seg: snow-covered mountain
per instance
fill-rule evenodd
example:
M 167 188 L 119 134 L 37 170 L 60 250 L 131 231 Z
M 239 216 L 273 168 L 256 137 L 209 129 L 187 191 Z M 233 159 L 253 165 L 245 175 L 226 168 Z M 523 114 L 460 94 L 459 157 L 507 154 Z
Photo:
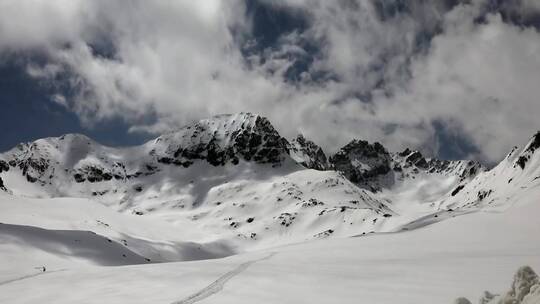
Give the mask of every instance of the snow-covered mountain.
M 468 183 L 460 185 L 454 189 L 451 196 L 441 201 L 441 207 L 457 209 L 476 209 L 485 207 L 502 208 L 507 208 L 515 198 L 515 196 L 530 192 L 540 184 L 540 153 L 538 150 L 540 147 L 540 132 L 533 136 L 522 150 L 515 146 L 510 153 L 495 167 L 489 171 L 483 172 L 477 175 L 473 180 Z
M 452 161 L 433 159 L 427 159 L 418 151 L 413 151 L 407 149 L 399 153 L 390 153 L 378 142 L 371 144 L 366 141 L 358 140 L 353 140 L 330 158 L 331 167 L 336 170 L 344 173 L 347 178 L 360 186 L 375 192 L 394 187 L 405 181 L 413 179 L 422 178 L 422 176 L 431 175 L 454 176 L 459 178 L 459 182 L 464 182 L 475 176 L 480 172 L 486 170 L 483 166 L 477 162 L 471 161 Z
M 317 144 L 301 136 L 289 141 L 282 137 L 266 118 L 248 113 L 232 115 L 222 115 L 192 123 L 139 146 L 123 148 L 106 147 L 83 135 L 73 134 L 21 144 L 0 156 L 0 251 L 12 263 L 0 263 L 0 288 L 7 284 L 15 291 L 19 289 L 12 282 L 40 276 L 33 267 L 45 264 L 55 272 L 82 266 L 144 264 L 137 271 L 125 270 L 129 277 L 138 271 L 155 271 L 163 278 L 169 278 L 164 268 L 151 263 L 221 258 L 233 255 L 245 262 L 193 296 L 206 296 L 251 264 L 268 259 L 278 252 L 278 268 L 287 272 L 292 267 L 299 267 L 307 273 L 314 270 L 301 261 L 305 255 L 326 265 L 311 275 L 325 283 L 329 277 L 347 287 L 348 282 L 331 275 L 335 266 L 347 277 L 351 277 L 355 268 L 333 263 L 337 257 L 350 262 L 376 261 L 384 256 L 384 265 L 375 263 L 379 267 L 398 265 L 411 272 L 410 264 L 420 265 L 442 256 L 453 264 L 455 256 L 479 256 L 487 246 L 492 254 L 505 257 L 528 249 L 534 257 L 537 224 L 530 220 L 521 225 L 515 225 L 539 209 L 533 203 L 540 195 L 540 133 L 534 135 L 523 149 L 516 148 L 491 171 L 472 161 L 449 161 L 426 158 L 418 151 L 391 152 L 380 144 L 355 139 L 332 155 L 326 155 Z M 221 269 L 218 262 L 199 263 L 203 269 Z M 148 299 L 158 300 L 154 294 L 137 297 L 141 303 Z M 118 281 L 116 272 L 112 272 L 107 284 Z M 522 265 L 531 261 L 521 257 L 512 260 Z M 189 278 L 199 276 L 179 265 Z M 315 302 L 328 302 L 329 298 L 319 294 Z M 101 282 L 99 278 L 85 272 L 91 282 Z M 321 239 L 294 247 L 281 246 Z M 266 254 L 256 259 L 251 257 L 261 251 Z M 174 295 L 166 292 L 163 299 L 171 299 Z M 7 292 L 9 302 L 13 302 L 12 292 Z M 430 246 L 413 246 L 417 243 L 436 245 Z M 334 288 L 341 290 L 339 285 L 328 282 Z M 490 239 L 489 245 L 478 241 Z M 351 293 L 350 302 L 358 300 Z M 451 238 L 453 242 L 447 243 L 444 236 Z M 46 291 L 41 291 L 46 298 L 50 296 Z M 269 297 L 267 303 L 277 302 Z M 499 217 L 491 216 L 506 211 Z M 170 279 L 167 286 L 177 281 Z
M 303 135 L 299 134 L 297 137 L 291 140 L 289 153 L 292 158 L 297 162 L 303 166 L 310 169 L 321 170 L 326 170 L 330 168 L 327 157 L 322 148 L 310 140 L 305 138 Z
M 520 177 L 537 174 L 538 168 L 536 136 L 520 155 L 510 154 L 499 166 L 489 171 L 474 161 L 449 161 L 425 158 L 419 151 L 390 152 L 380 144 L 355 139 L 328 158 L 318 145 L 300 135 L 289 142 L 279 134 L 266 118 L 250 113 L 221 115 L 195 122 L 136 147 L 114 148 L 104 146 L 83 135 L 73 134 L 21 144 L 0 156 L 0 187 L 14 195 L 39 198 L 72 197 L 92 199 L 123 213 L 157 218 L 174 223 L 188 220 L 191 228 L 208 232 L 204 239 L 189 238 L 189 241 L 208 242 L 227 240 L 242 248 L 258 248 L 331 236 L 349 236 L 406 229 L 445 219 L 446 215 L 437 215 L 443 210 L 458 213 L 482 201 L 492 203 L 488 198 L 509 187 L 511 192 L 520 192 L 530 181 Z

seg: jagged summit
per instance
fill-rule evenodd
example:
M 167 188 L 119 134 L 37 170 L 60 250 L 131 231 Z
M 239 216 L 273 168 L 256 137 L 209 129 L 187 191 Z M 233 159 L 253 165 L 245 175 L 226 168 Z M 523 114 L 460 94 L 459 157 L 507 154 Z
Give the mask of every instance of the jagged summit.
M 351 181 L 377 192 L 382 186 L 379 178 L 385 175 L 391 171 L 391 154 L 378 142 L 371 144 L 366 141 L 360 140 L 352 140 L 334 155 L 330 157 L 330 161 L 332 168 L 343 173 Z
M 408 149 L 398 153 L 392 153 L 388 151 L 379 143 L 370 144 L 369 142 L 360 140 L 353 140 L 334 155 L 330 157 L 330 163 L 333 169 L 344 173 L 347 178 L 362 187 L 376 192 L 386 188 L 390 188 L 408 181 L 416 179 L 423 179 L 423 176 L 438 176 L 457 177 L 457 183 L 464 182 L 472 178 L 486 169 L 480 163 L 473 161 L 467 161 L 463 160 L 455 161 L 442 160 L 424 157 L 421 152 Z
M 344 237 L 412 229 L 476 209 L 506 204 L 507 197 L 540 185 L 540 161 L 531 156 L 524 169 L 513 167 L 520 154 L 516 153 L 493 170 L 487 172 L 477 163 L 470 161 L 449 161 L 426 158 L 421 152 L 408 149 L 396 153 L 389 151 L 381 144 L 354 139 L 335 154 L 327 157 L 320 146 L 300 135 L 289 142 L 281 136 L 265 117 L 248 113 L 231 115 L 221 115 L 195 122 L 139 146 L 118 148 L 104 146 L 83 135 L 69 134 L 56 138 L 48 138 L 20 145 L 0 156 L 0 187 L 3 195 L 49 198 L 63 197 L 88 199 L 129 215 L 163 219 L 183 225 L 194 231 L 203 230 L 212 237 L 203 242 L 223 240 L 242 243 L 241 248 L 263 248 L 275 245 L 336 236 Z M 538 148 L 536 136 L 523 151 L 523 155 L 533 155 Z
M 525 169 L 526 165 L 540 147 L 540 131 L 538 131 L 530 140 L 518 157 L 516 161 L 516 163 L 521 169 Z
M 414 179 L 419 174 L 438 174 L 459 176 L 461 182 L 484 170 L 478 163 L 461 161 L 446 161 L 426 158 L 418 151 L 406 150 L 400 153 L 392 153 L 379 143 L 372 144 L 362 140 L 354 140 L 347 144 L 334 155 L 327 156 L 320 146 L 300 135 L 289 142 L 278 133 L 267 118 L 253 113 L 239 113 L 219 115 L 191 123 L 181 128 L 162 135 L 140 146 L 125 148 L 106 147 L 81 134 L 68 134 L 58 137 L 45 138 L 30 143 L 20 144 L 12 150 L 0 155 L 0 163 L 6 172 L 9 168 L 17 168 L 28 182 L 54 186 L 55 181 L 59 176 L 76 183 L 96 183 L 114 180 L 125 181 L 153 175 L 169 167 L 188 168 L 198 162 L 204 162 L 213 166 L 238 165 L 241 161 L 262 164 L 269 164 L 274 167 L 279 167 L 285 162 L 296 163 L 307 168 L 319 170 L 337 170 L 358 186 L 373 191 L 379 191 L 406 180 Z M 533 150 L 535 146 L 533 141 L 529 150 Z
M 305 138 L 302 134 L 300 134 L 290 142 L 290 149 L 289 153 L 294 160 L 299 163 L 305 167 L 310 169 L 321 170 L 326 170 L 329 166 L 327 157 L 322 148 L 310 140 Z
M 236 164 L 242 159 L 262 163 L 280 164 L 288 153 L 288 142 L 283 138 L 279 134 L 265 117 L 249 113 L 241 113 L 239 114 L 227 114 L 215 116 L 209 119 L 204 119 L 184 127 L 179 130 L 161 136 L 153 141 L 154 145 L 152 153 L 156 155 L 160 163 L 173 164 L 185 166 L 190 164 L 197 159 L 206 160 L 213 165 L 223 165 L 229 162 Z
M 290 170 L 299 170 L 303 167 L 312 169 L 337 171 L 357 186 L 370 191 L 377 192 L 402 187 L 421 187 L 423 181 L 433 180 L 445 187 L 441 191 L 458 200 L 463 196 L 459 193 L 474 177 L 487 170 L 476 161 L 448 161 L 425 157 L 421 152 L 408 149 L 398 153 L 389 152 L 383 145 L 354 139 L 333 155 L 327 157 L 321 147 L 300 134 L 289 142 L 281 136 L 265 117 L 250 113 L 220 115 L 194 122 L 174 131 L 162 135 L 140 146 L 125 148 L 106 147 L 81 134 L 67 134 L 56 138 L 52 137 L 18 145 L 11 150 L 0 155 L 0 173 L 3 179 L 3 188 L 9 188 L 15 176 L 22 176 L 25 181 L 46 188 L 49 195 L 63 195 L 74 192 L 72 184 L 80 185 L 76 192 L 91 195 L 109 190 L 105 183 L 120 182 L 127 193 L 141 189 L 140 184 L 151 183 L 165 183 L 171 176 L 193 174 L 188 168 L 205 164 L 214 167 L 238 166 L 242 163 L 268 165 L 281 168 L 284 163 L 291 163 Z M 539 178 L 540 157 L 534 157 L 540 146 L 540 133 L 536 133 L 522 150 L 515 150 L 493 172 L 502 172 L 510 185 L 514 185 L 516 181 Z M 197 179 L 196 175 L 189 179 Z

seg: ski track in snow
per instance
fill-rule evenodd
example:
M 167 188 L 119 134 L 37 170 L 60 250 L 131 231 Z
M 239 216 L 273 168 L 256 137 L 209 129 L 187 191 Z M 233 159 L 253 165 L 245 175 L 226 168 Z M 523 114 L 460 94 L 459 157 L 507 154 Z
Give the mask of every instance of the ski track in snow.
M 23 276 L 16 278 L 0 282 L 0 286 L 6 285 L 11 283 L 15 282 L 32 278 L 43 275 L 59 272 L 68 270 L 66 269 L 58 269 L 60 270 L 55 270 L 51 271 L 41 272 L 34 274 Z
M 220 292 L 223 288 L 226 282 L 238 275 L 244 271 L 253 264 L 261 261 L 269 259 L 274 256 L 277 252 L 274 252 L 262 258 L 249 261 L 241 264 L 234 269 L 226 273 L 213 282 L 209 285 L 195 293 L 179 301 L 171 303 L 174 304 L 190 304 L 198 302 L 215 294 Z

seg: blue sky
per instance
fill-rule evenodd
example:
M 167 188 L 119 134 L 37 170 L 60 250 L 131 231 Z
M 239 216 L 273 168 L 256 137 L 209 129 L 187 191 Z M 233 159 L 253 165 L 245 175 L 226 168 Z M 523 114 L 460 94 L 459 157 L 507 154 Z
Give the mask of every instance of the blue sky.
M 513 146 L 521 144 L 540 127 L 537 117 L 540 110 L 538 80 L 540 76 L 540 5 L 534 0 L 506 1 L 484 0 L 464 1 L 452 0 L 422 1 L 383 0 L 360 1 L 284 0 L 178 2 L 156 1 L 99 1 L 95 2 L 56 0 L 43 4 L 10 0 L 0 3 L 0 126 L 5 131 L 0 140 L 0 150 L 6 150 L 21 142 L 73 132 L 83 133 L 106 145 L 119 146 L 138 144 L 191 121 L 226 112 L 251 111 L 267 116 L 284 136 L 291 137 L 301 132 L 331 152 L 355 137 L 380 142 L 393 151 L 411 147 L 441 158 L 472 158 L 493 164 Z
M 19 143 L 46 137 L 57 136 L 68 133 L 83 133 L 106 145 L 120 146 L 138 144 L 145 141 L 149 135 L 137 134 L 128 134 L 128 125 L 120 119 L 112 119 L 101 122 L 90 127 L 83 127 L 77 115 L 71 111 L 51 101 L 50 96 L 55 92 L 39 81 L 28 76 L 23 66 L 9 62 L 4 62 L 0 67 L 0 104 L 2 109 L 0 116 L 0 128 L 4 131 L 0 141 L 0 150 L 4 151 L 10 149 Z

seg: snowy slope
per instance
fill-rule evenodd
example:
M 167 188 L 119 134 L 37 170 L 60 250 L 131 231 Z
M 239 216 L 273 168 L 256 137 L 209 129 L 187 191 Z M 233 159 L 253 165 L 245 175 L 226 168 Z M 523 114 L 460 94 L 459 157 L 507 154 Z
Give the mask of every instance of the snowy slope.
M 392 230 L 394 212 L 386 199 L 377 198 L 371 191 L 360 188 L 340 173 L 332 170 L 321 171 L 327 167 L 325 155 L 318 146 L 300 136 L 290 144 L 282 138 L 266 119 L 254 114 L 242 113 L 234 115 L 222 115 L 199 121 L 159 137 L 141 146 L 126 148 L 112 148 L 103 146 L 82 135 L 73 134 L 22 144 L 0 156 L 2 167 L 1 175 L 9 192 L 16 196 L 43 198 L 60 197 L 88 198 L 127 214 L 151 218 L 179 225 L 189 224 L 189 228 L 207 232 L 205 239 L 188 237 L 188 241 L 209 242 L 225 241 L 232 247 L 259 248 L 331 236 L 347 236 Z M 305 165 L 316 167 L 319 171 L 306 169 Z
M 515 200 L 515 196 L 524 193 L 534 193 L 540 185 L 540 132 L 532 137 L 529 142 L 524 148 L 520 149 L 516 147 L 506 156 L 504 160 L 491 170 L 480 174 L 473 180 L 462 187 L 454 189 L 454 195 L 441 201 L 441 208 L 465 209 L 480 209 L 488 207 L 495 209 L 505 209 L 512 205 Z
M 225 242 L 234 252 L 328 237 L 351 236 L 416 228 L 470 211 L 461 197 L 468 189 L 490 174 L 498 176 L 499 167 L 482 174 L 485 169 L 476 162 L 427 159 L 417 151 L 406 150 L 400 153 L 390 153 L 380 144 L 354 140 L 327 160 L 321 148 L 301 136 L 289 143 L 275 130 L 267 119 L 249 112 L 232 115 L 222 115 L 192 123 L 180 129 L 163 135 L 141 146 L 125 148 L 112 148 L 103 146 L 82 135 L 73 134 L 22 144 L 0 156 L 0 174 L 7 192 L 17 196 L 42 198 L 59 197 L 88 198 L 128 215 L 148 218 L 204 232 L 204 237 L 184 235 L 186 241 L 201 243 Z M 532 150 L 525 157 L 530 158 L 527 170 L 536 164 Z M 521 179 L 513 184 L 521 185 Z
M 529 265 L 535 269 L 540 269 L 540 243 L 538 237 L 540 223 L 537 218 L 540 208 L 537 200 L 529 195 L 517 196 L 514 206 L 503 212 L 478 212 L 453 218 L 418 230 L 386 234 L 376 234 L 364 237 L 327 239 L 290 246 L 275 248 L 216 260 L 121 267 L 70 267 L 62 271 L 14 281 L 24 275 L 14 273 L 0 284 L 0 301 L 10 303 L 192 303 L 199 299 L 203 303 L 312 303 L 396 303 L 413 304 L 451 303 L 460 296 L 477 299 L 481 290 L 507 290 L 511 283 L 513 273 L 523 265 Z M 14 259 L 11 263 L 20 263 L 20 269 L 34 265 L 25 261 Z M 73 287 L 66 291 L 67 282 Z M 53 272 L 63 268 L 50 268 Z
M 328 303 L 337 298 L 351 304 L 361 298 L 370 303 L 395 303 L 395 295 L 399 295 L 400 303 L 446 303 L 462 295 L 473 298 L 478 288 L 503 290 L 506 276 L 522 265 L 540 266 L 538 213 L 540 193 L 540 132 L 523 148 L 513 150 L 499 165 L 488 171 L 476 162 L 430 160 L 417 151 L 389 152 L 381 145 L 354 140 L 328 159 L 316 144 L 302 137 L 289 142 L 278 134 L 267 119 L 254 114 L 240 113 L 201 120 L 136 147 L 114 148 L 103 146 L 82 135 L 73 134 L 22 144 L 0 155 L 0 253 L 7 257 L 0 265 L 0 302 L 33 302 L 43 299 L 51 301 L 68 277 L 75 277 L 86 292 L 61 296 L 57 302 L 165 302 L 192 303 L 198 299 L 211 303 L 226 303 L 255 297 L 260 303 Z M 44 265 L 56 272 L 41 273 L 36 268 Z M 112 269 L 104 265 L 144 264 Z M 35 294 L 20 294 L 24 288 L 37 289 Z M 426 286 L 428 293 L 413 286 Z M 211 261 L 184 262 L 219 258 Z M 119 282 L 130 281 L 123 287 Z

